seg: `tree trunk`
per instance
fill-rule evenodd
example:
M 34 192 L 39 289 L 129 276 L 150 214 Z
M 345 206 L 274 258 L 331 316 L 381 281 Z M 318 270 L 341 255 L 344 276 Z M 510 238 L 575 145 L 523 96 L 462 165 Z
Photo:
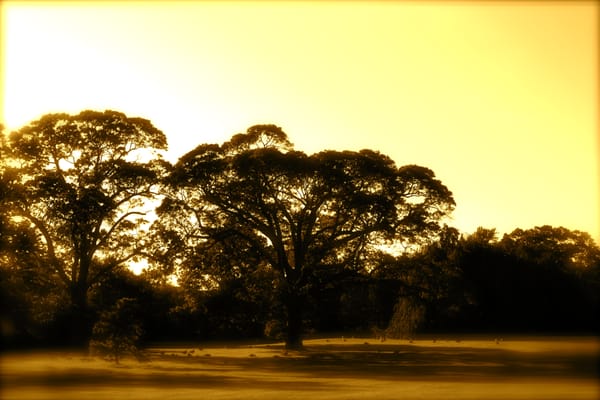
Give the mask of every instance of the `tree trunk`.
M 300 296 L 295 293 L 288 293 L 286 297 L 287 321 L 286 344 L 286 349 L 298 350 L 303 348 L 302 337 L 302 300 Z
M 91 328 L 92 318 L 88 305 L 87 298 L 87 288 L 75 284 L 71 287 L 71 320 L 69 324 L 70 330 L 68 340 L 70 345 L 78 347 L 87 348 L 91 336 L 92 326 Z

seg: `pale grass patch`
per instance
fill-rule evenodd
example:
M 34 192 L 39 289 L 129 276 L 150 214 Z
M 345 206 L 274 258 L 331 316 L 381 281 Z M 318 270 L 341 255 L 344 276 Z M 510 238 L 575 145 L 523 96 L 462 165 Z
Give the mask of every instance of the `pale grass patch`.
M 305 340 L 306 352 L 286 352 L 282 343 L 266 345 L 222 345 L 196 344 L 185 347 L 150 348 L 148 363 L 125 358 L 120 365 L 98 358 L 86 357 L 73 353 L 46 352 L 8 353 L 2 355 L 0 367 L 1 374 L 0 399 L 89 399 L 108 400 L 133 399 L 165 400 L 220 399 L 330 399 L 408 399 L 490 399 L 595 400 L 600 398 L 597 371 L 587 370 L 594 367 L 594 355 L 599 355 L 600 347 L 597 338 L 527 338 L 509 337 L 497 342 L 492 338 L 467 338 L 457 339 L 421 338 L 410 342 L 406 340 L 389 340 L 383 342 L 370 338 L 329 338 Z

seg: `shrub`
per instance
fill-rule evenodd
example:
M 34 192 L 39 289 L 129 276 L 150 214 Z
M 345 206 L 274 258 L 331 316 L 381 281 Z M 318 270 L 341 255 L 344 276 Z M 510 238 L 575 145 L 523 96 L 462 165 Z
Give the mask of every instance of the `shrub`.
M 425 307 L 411 298 L 401 297 L 394 308 L 394 312 L 386 331 L 388 337 L 397 339 L 412 338 L 418 329 L 424 321 L 425 315 Z
M 281 322 L 276 320 L 270 320 L 266 322 L 264 330 L 264 335 L 268 338 L 276 340 L 282 340 L 284 337 L 284 333 L 283 326 Z
M 135 299 L 129 298 L 120 298 L 112 308 L 101 313 L 100 318 L 93 327 L 92 336 L 90 343 L 90 347 L 93 353 L 97 353 L 112 359 L 118 364 L 120 359 L 124 356 L 128 354 L 132 355 L 139 359 L 142 357 L 140 346 L 140 341 L 143 331 L 140 322 L 135 318 L 137 305 Z

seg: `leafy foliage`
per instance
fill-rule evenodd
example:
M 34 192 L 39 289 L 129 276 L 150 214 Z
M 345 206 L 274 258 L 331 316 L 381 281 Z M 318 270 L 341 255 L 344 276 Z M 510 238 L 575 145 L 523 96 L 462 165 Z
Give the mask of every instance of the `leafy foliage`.
M 588 233 L 575 230 L 570 230 L 563 227 L 553 227 L 546 225 L 527 230 L 517 229 L 502 238 L 501 244 L 507 251 L 524 260 L 542 266 L 560 268 L 578 274 L 589 273 L 600 261 L 600 249 L 593 239 Z
M 302 298 L 310 284 L 324 266 L 363 269 L 369 264 L 368 259 L 384 245 L 417 243 L 426 240 L 440 228 L 439 221 L 452 210 L 454 203 L 450 191 L 435 178 L 432 171 L 415 165 L 397 168 L 391 159 L 375 151 L 326 151 L 309 156 L 294 150 L 281 129 L 272 125 L 262 125 L 249 128 L 246 134 L 239 134 L 223 145 L 201 145 L 181 158 L 167 181 L 167 197 L 158 210 L 159 220 L 154 229 L 164 250 L 157 255 L 164 263 L 187 278 L 189 269 L 200 271 L 201 285 L 208 288 L 230 274 L 246 274 L 255 268 L 262 269 L 267 266 L 277 273 L 276 285 L 287 311 L 288 345 L 299 346 Z
M 35 269 L 37 274 L 58 284 L 69 295 L 73 307 L 82 315 L 87 314 L 87 290 L 105 274 L 142 254 L 144 243 L 136 235 L 146 222 L 143 218 L 151 208 L 146 201 L 156 196 L 156 185 L 169 166 L 162 160 L 159 151 L 166 149 L 166 137 L 147 120 L 139 118 L 130 118 L 116 111 L 84 111 L 77 115 L 49 114 L 12 133 L 3 148 L 6 158 L 0 167 L 0 189 L 2 210 L 10 221 L 21 224 L 23 230 L 29 230 L 28 238 L 33 239 L 30 250 L 12 254 L 23 268 Z M 78 336 L 87 336 L 83 330 Z
M 295 150 L 284 131 L 275 125 L 257 125 L 221 144 L 202 144 L 183 156 L 174 167 L 163 161 L 160 152 L 166 148 L 166 137 L 147 120 L 129 117 L 114 111 L 85 111 L 77 115 L 48 114 L 6 137 L 0 134 L 0 302 L 11 305 L 0 310 L 3 339 L 21 338 L 32 342 L 84 340 L 94 333 L 94 346 L 117 360 L 127 353 L 138 354 L 142 325 L 148 329 L 147 340 L 188 340 L 258 336 L 285 337 L 289 347 L 301 346 L 301 332 L 307 327 L 323 330 L 366 329 L 371 327 L 390 336 L 411 337 L 420 329 L 432 331 L 597 331 L 600 306 L 600 249 L 588 233 L 548 226 L 514 230 L 500 239 L 494 229 L 480 228 L 466 236 L 443 224 L 455 205 L 450 192 L 428 168 L 412 165 L 397 167 L 390 158 L 376 151 L 324 151 L 310 155 Z M 124 267 L 141 256 L 151 258 L 151 269 L 136 277 Z M 161 198 L 156 219 L 149 231 L 151 213 Z M 166 284 L 171 275 L 176 275 L 180 287 Z M 91 330 L 99 310 L 100 319 Z
M 480 229 L 461 240 L 456 264 L 460 267 L 462 278 L 461 286 L 470 300 L 463 314 L 463 329 L 499 331 L 504 330 L 523 332 L 540 331 L 590 331 L 598 328 L 596 315 L 600 307 L 599 297 L 600 281 L 597 277 L 600 269 L 600 249 L 587 234 L 560 227 L 541 226 L 526 230 L 518 229 L 498 240 L 493 229 Z
M 98 353 L 111 358 L 118 364 L 122 357 L 129 354 L 141 359 L 140 341 L 143 331 L 140 322 L 135 319 L 137 305 L 135 299 L 129 298 L 120 298 L 112 308 L 101 313 L 100 318 L 93 327 L 92 336 L 90 347 L 94 353 Z

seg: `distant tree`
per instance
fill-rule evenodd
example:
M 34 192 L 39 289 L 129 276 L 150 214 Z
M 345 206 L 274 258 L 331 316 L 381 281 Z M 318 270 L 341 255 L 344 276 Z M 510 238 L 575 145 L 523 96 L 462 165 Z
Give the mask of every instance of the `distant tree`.
M 74 340 L 83 341 L 89 336 L 88 289 L 108 272 L 124 265 L 141 254 L 145 244 L 138 234 L 144 223 L 144 215 L 153 208 L 146 201 L 156 197 L 155 187 L 169 166 L 161 158 L 159 151 L 166 149 L 166 137 L 146 119 L 130 118 L 121 113 L 113 111 L 84 111 L 77 115 L 49 114 L 12 133 L 3 149 L 3 161 L 0 166 L 0 186 L 2 210 L 10 221 L 24 225 L 36 240 L 30 252 L 12 255 L 22 258 L 23 264 L 60 286 L 67 293 L 71 303 L 73 324 L 72 333 Z
M 456 256 L 456 263 L 460 269 L 463 289 L 468 302 L 461 315 L 463 329 L 474 330 L 530 332 L 590 331 L 597 328 L 598 294 L 600 287 L 597 277 L 600 264 L 600 250 L 588 234 L 563 228 L 543 226 L 527 230 L 517 229 L 499 240 L 494 229 L 479 228 L 473 233 L 462 238 Z
M 576 230 L 572 230 L 562 227 L 554 227 L 546 225 L 526 230 L 517 229 L 503 237 L 501 244 L 506 250 L 524 260 L 540 265 L 559 268 L 578 274 L 584 274 L 591 271 L 600 262 L 600 247 L 588 233 Z
M 399 168 L 386 156 L 371 150 L 337 152 L 325 151 L 309 156 L 293 149 L 285 133 L 275 125 L 256 125 L 220 146 L 215 144 L 200 145 L 179 160 L 168 180 L 167 197 L 158 210 L 160 218 L 155 229 L 162 239 L 160 247 L 169 249 L 161 255 L 171 254 L 176 270 L 197 268 L 208 286 L 220 274 L 242 274 L 264 265 L 277 273 L 273 283 L 286 312 L 286 345 L 291 348 L 302 347 L 302 322 L 307 290 L 328 268 L 355 269 L 369 268 L 369 258 L 383 245 L 416 243 L 427 239 L 439 230 L 439 223 L 454 207 L 451 193 L 427 168 L 411 165 Z M 227 263 L 206 263 L 196 257 L 207 247 L 215 248 L 218 256 L 231 258 Z M 226 266 L 226 271 L 214 271 L 214 265 Z
M 457 251 L 459 243 L 459 233 L 457 229 L 445 225 L 431 241 L 417 251 L 396 256 L 386 255 L 380 259 L 372 274 L 379 284 L 380 297 L 387 299 L 385 318 L 377 325 L 388 324 L 385 333 L 388 337 L 411 337 L 420 329 L 439 329 L 441 324 L 447 323 L 447 319 L 458 311 L 465 301 L 460 280 L 460 270 L 457 265 Z
M 522 328 L 522 322 L 518 312 L 519 304 L 522 310 L 526 305 L 522 304 L 522 294 L 526 287 L 523 278 L 527 271 L 519 268 L 515 260 L 510 258 L 499 245 L 496 230 L 480 227 L 475 232 L 463 235 L 459 244 L 456 257 L 460 271 L 464 296 L 467 300 L 459 321 L 459 329 L 470 330 L 494 331 L 515 330 Z
M 539 304 L 541 310 L 534 311 L 536 316 L 546 325 L 551 325 L 553 330 L 581 330 L 600 329 L 597 316 L 600 311 L 600 247 L 588 233 L 567 228 L 544 225 L 525 230 L 517 229 L 503 237 L 499 244 L 503 251 L 516 261 L 521 268 L 530 271 L 529 281 L 531 282 L 528 301 L 531 304 Z

